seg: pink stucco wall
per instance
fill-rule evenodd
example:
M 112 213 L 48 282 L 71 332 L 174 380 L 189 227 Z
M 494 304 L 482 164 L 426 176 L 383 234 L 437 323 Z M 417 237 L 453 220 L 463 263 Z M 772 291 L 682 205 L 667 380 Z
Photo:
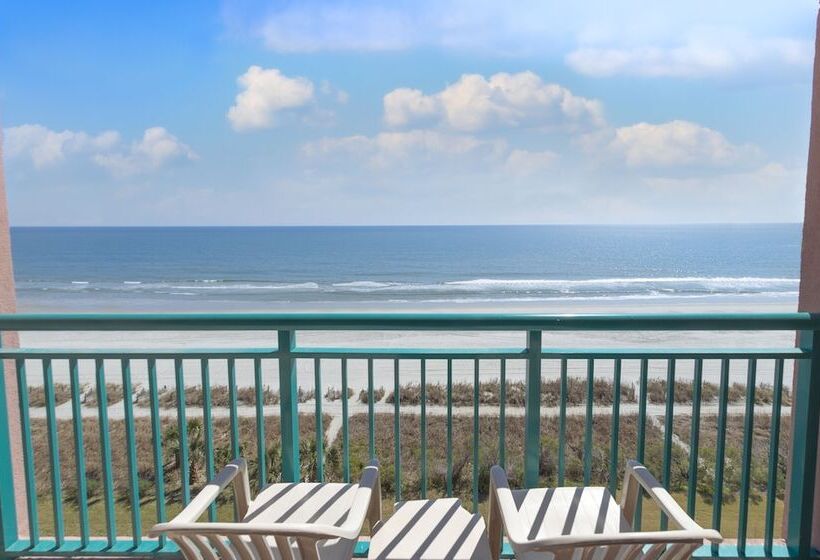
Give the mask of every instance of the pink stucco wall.
M 18 518 L 18 527 L 21 534 L 27 533 L 26 501 L 24 491 L 24 478 L 22 462 L 22 448 L 19 415 L 12 413 L 19 408 L 17 403 L 18 395 L 16 378 L 13 361 L 6 361 L 4 369 L 5 384 L 7 395 L 8 409 L 10 413 L 9 421 L 15 483 Z M 0 128 L 0 313 L 14 313 L 16 309 L 16 303 L 7 200 L 5 186 L 5 178 L 3 164 L 3 147 L 2 128 Z M 4 346 L 18 346 L 18 337 L 16 332 L 7 332 L 3 334 L 2 342 Z
M 816 24 L 815 52 L 811 106 L 810 137 L 807 170 L 801 261 L 800 285 L 798 310 L 813 313 L 820 313 L 820 56 L 820 35 L 820 12 Z M 820 492 L 816 483 L 815 490 L 812 544 L 816 549 L 820 544 Z M 816 481 L 820 483 L 820 460 L 818 460 L 816 469 L 817 475 Z M 788 472 L 786 476 L 791 476 L 791 459 L 787 463 Z M 800 398 L 801 394 L 795 394 L 795 400 Z M 797 372 L 795 367 L 795 377 Z

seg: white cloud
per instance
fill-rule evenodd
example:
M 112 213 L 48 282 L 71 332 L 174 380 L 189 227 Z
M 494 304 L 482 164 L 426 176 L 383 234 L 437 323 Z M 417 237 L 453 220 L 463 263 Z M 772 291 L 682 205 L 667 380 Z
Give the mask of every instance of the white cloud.
M 481 140 L 468 135 L 458 134 L 447 134 L 432 130 L 413 130 L 398 132 L 383 132 L 371 137 L 358 135 L 335 138 L 325 138 L 305 144 L 302 149 L 303 154 L 311 158 L 340 155 L 347 161 L 351 157 L 363 159 L 372 167 L 385 167 L 405 163 L 412 164 L 433 163 L 445 160 L 451 162 L 462 159 L 467 156 L 474 157 L 480 156 L 495 159 L 507 151 L 506 142 L 499 140 Z
M 582 74 L 600 77 L 619 75 L 653 77 L 684 77 L 688 78 L 725 77 L 757 71 L 762 68 L 767 68 L 772 72 L 782 72 L 790 68 L 808 69 L 814 52 L 812 41 L 785 37 L 767 37 L 753 36 L 730 29 L 711 29 L 694 32 L 678 44 L 667 46 L 660 44 L 624 45 L 585 45 L 566 55 L 566 62 L 573 69 Z
M 265 69 L 255 65 L 248 68 L 247 72 L 236 80 L 243 90 L 236 96 L 234 105 L 229 108 L 227 117 L 234 129 L 239 131 L 260 128 L 266 128 L 274 125 L 276 114 L 284 110 L 298 108 L 306 105 L 314 100 L 314 84 L 304 77 L 287 77 L 275 68 Z
M 349 100 L 349 95 L 347 92 L 336 87 L 326 80 L 323 80 L 320 84 L 319 91 L 324 95 L 333 98 L 337 104 L 345 105 Z
M 37 124 L 24 124 L 5 129 L 4 147 L 6 156 L 10 159 L 22 157 L 28 157 L 36 168 L 41 168 L 56 164 L 75 154 L 90 153 L 108 150 L 117 144 L 120 139 L 119 134 L 114 131 L 105 131 L 97 135 L 92 135 L 79 131 L 64 130 L 60 132 L 51 130 L 44 126 Z
M 427 96 L 418 90 L 402 88 L 391 91 L 384 98 L 384 120 L 389 126 L 400 126 L 426 121 L 435 120 L 456 130 L 475 131 L 492 127 L 579 127 L 602 126 L 604 122 L 602 106 L 599 101 L 577 96 L 566 88 L 556 84 L 546 84 L 534 72 L 521 72 L 516 74 L 498 73 L 487 79 L 479 74 L 464 74 L 458 81 L 439 92 Z
M 423 0 L 384 3 L 373 0 L 334 3 L 317 0 L 273 3 L 267 0 L 222 0 L 223 23 L 238 36 L 259 38 L 269 49 L 279 52 L 352 51 L 385 51 L 402 49 L 433 48 L 475 51 L 494 54 L 536 54 L 540 56 L 555 54 L 579 37 L 586 43 L 597 38 L 606 38 L 623 46 L 634 40 L 646 44 L 669 44 L 680 41 L 695 28 L 706 25 L 746 31 L 752 37 L 767 37 L 773 34 L 808 39 L 812 37 L 815 8 L 811 2 L 780 2 L 775 11 L 766 2 L 695 0 L 684 2 L 648 2 L 644 0 L 621 0 L 615 8 L 610 0 L 590 0 L 583 2 L 568 2 L 560 0 L 522 0 L 515 2 L 478 2 L 467 0 Z
M 519 149 L 514 149 L 508 155 L 505 161 L 505 169 L 510 173 L 522 176 L 533 175 L 549 169 L 555 164 L 559 157 L 555 152 L 547 150 L 543 151 L 531 151 Z
M 805 189 L 805 168 L 789 168 L 777 162 L 770 162 L 749 170 L 717 173 L 694 177 L 679 177 L 649 176 L 642 179 L 643 189 L 638 195 L 654 202 L 653 206 L 670 220 L 685 221 L 740 222 L 752 220 L 767 222 L 799 222 L 802 218 Z
M 602 146 L 607 152 L 623 159 L 627 166 L 633 167 L 672 166 L 722 166 L 738 164 L 753 160 L 760 155 L 760 150 L 752 145 L 737 145 L 730 142 L 722 133 L 693 122 L 676 120 L 660 124 L 642 123 L 618 128 L 603 134 L 587 138 L 586 149 L 593 152 Z
M 4 151 L 9 160 L 18 159 L 29 159 L 36 169 L 55 165 L 73 157 L 83 157 L 115 174 L 120 175 L 153 171 L 173 160 L 182 158 L 193 159 L 197 157 L 191 148 L 180 141 L 163 127 L 154 127 L 146 129 L 141 139 L 135 142 L 129 147 L 123 147 L 120 134 L 115 131 L 107 131 L 94 135 L 81 131 L 66 130 L 58 132 L 38 124 L 26 124 L 9 128 L 4 129 Z
M 133 143 L 128 150 L 122 152 L 102 153 L 94 155 L 93 160 L 96 164 L 109 170 L 116 175 L 127 175 L 152 171 L 161 167 L 172 160 L 181 159 L 193 160 L 198 157 L 192 149 L 162 127 L 153 127 L 145 130 L 142 139 Z
M 390 126 L 403 126 L 413 121 L 435 117 L 440 114 L 441 110 L 440 104 L 434 96 L 426 96 L 419 89 L 398 88 L 385 95 L 383 99 L 384 113 L 384 121 Z

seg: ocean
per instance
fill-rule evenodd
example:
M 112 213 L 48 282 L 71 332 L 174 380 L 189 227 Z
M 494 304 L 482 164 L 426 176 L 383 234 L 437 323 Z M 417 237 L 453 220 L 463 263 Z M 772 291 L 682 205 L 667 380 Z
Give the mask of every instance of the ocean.
M 21 311 L 229 311 L 483 309 L 566 309 L 613 302 L 638 309 L 647 304 L 680 307 L 699 302 L 744 302 L 750 306 L 770 302 L 792 304 L 797 298 L 801 231 L 800 224 L 766 225 L 618 226 L 223 227 L 178 228 L 168 227 L 122 228 L 12 228 L 12 237 L 18 304 Z

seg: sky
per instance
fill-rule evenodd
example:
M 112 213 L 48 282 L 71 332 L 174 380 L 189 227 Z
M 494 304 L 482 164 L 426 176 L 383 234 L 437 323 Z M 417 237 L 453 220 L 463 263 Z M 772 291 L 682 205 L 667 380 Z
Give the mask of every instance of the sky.
M 153 2 L 56 1 L 6 2 L 0 6 L 0 121 L 10 217 L 13 225 L 225 225 L 456 224 L 792 222 L 802 221 L 817 3 L 807 0 L 762 1 L 616 2 L 425 0 L 385 2 L 275 2 L 251 0 Z

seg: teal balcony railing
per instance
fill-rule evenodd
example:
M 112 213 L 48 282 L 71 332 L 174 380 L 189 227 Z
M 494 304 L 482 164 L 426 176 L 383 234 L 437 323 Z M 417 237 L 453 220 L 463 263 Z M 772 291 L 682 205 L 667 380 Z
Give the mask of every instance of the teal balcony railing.
M 377 314 L 107 315 L 0 315 L 0 331 L 58 331 L 70 334 L 71 348 L 0 348 L 6 368 L 14 368 L 19 400 L 7 404 L 9 375 L 0 376 L 0 556 L 109 555 L 119 556 L 174 553 L 173 543 L 143 537 L 147 526 L 172 516 L 223 463 L 240 454 L 250 459 L 257 487 L 278 479 L 351 480 L 370 457 L 380 459 L 384 489 L 398 501 L 416 496 L 458 495 L 476 511 L 485 508 L 488 466 L 499 462 L 521 486 L 585 484 L 607 485 L 617 493 L 625 459 L 642 460 L 702 524 L 718 529 L 730 539 L 719 547 L 702 547 L 697 556 L 810 557 L 820 402 L 820 361 L 814 349 L 820 329 L 820 318 L 798 313 L 754 315 L 381 315 Z M 319 347 L 296 344 L 303 331 L 364 331 L 495 331 L 518 334 L 519 348 L 427 348 Z M 734 332 L 735 347 L 554 348 L 548 340 L 560 331 L 675 331 Z M 107 348 L 95 343 L 95 331 L 215 332 L 250 331 L 271 343 L 262 347 Z M 646 529 L 667 524 L 644 509 L 637 512 L 635 524 Z M 232 516 L 227 505 L 210 508 L 209 518 Z M 782 345 L 784 331 L 796 333 L 796 344 Z M 365 381 L 350 395 L 352 372 Z M 793 387 L 786 383 L 793 364 L 799 369 Z M 758 347 L 769 335 L 781 344 Z M 22 472 L 23 486 L 17 486 L 14 471 Z M 367 543 L 361 542 L 356 553 L 365 555 Z

